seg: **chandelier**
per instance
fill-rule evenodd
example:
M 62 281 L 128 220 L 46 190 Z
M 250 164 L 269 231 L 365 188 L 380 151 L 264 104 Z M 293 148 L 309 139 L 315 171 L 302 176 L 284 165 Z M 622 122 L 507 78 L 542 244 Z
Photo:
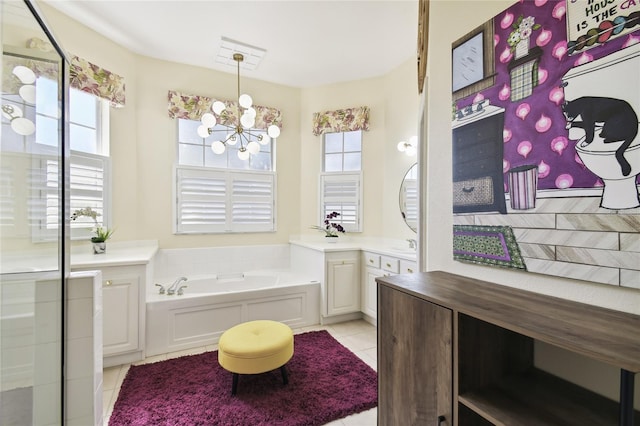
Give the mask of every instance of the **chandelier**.
M 253 129 L 257 113 L 253 106 L 253 99 L 247 94 L 240 94 L 240 63 L 245 59 L 241 53 L 234 53 L 233 58 L 237 63 L 237 88 L 238 100 L 236 106 L 236 111 L 230 111 L 222 101 L 215 101 L 211 107 L 211 111 L 202 115 L 201 120 L 202 124 L 198 127 L 197 132 L 200 137 L 206 138 L 215 133 L 221 134 L 211 144 L 212 151 L 216 154 L 223 154 L 228 146 L 234 146 L 238 143 L 237 154 L 241 160 L 248 160 L 251 154 L 255 155 L 260 152 L 260 146 L 268 144 L 272 138 L 277 138 L 280 133 L 279 127 L 273 124 L 267 128 L 267 133 L 257 132 Z M 220 119 L 216 119 L 216 114 Z

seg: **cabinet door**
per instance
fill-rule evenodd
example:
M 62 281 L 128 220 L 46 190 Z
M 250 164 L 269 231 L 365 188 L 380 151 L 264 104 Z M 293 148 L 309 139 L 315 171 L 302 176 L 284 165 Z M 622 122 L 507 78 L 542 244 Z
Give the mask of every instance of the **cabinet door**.
M 112 355 L 137 350 L 139 347 L 138 324 L 139 302 L 139 276 L 110 279 L 105 275 L 102 294 L 103 300 L 103 352 L 104 356 Z
M 375 280 L 377 277 L 384 276 L 385 272 L 379 269 L 373 268 L 365 268 L 365 278 L 363 284 L 363 290 L 362 311 L 367 315 L 375 319 L 377 315 L 377 284 Z
M 379 425 L 384 426 L 409 425 L 438 426 L 438 416 L 445 416 L 442 425 L 453 426 L 452 414 L 452 311 L 384 285 L 378 285 L 378 390 L 379 396 L 378 413 Z
M 360 312 L 358 261 L 355 259 L 345 259 L 341 260 L 327 260 L 327 316 L 356 312 Z

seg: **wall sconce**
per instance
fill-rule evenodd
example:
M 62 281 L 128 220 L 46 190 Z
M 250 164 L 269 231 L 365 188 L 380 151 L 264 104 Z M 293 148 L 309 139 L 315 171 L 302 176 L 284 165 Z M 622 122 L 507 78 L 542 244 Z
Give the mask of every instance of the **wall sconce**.
M 407 141 L 402 141 L 397 144 L 398 151 L 403 152 L 409 156 L 413 156 L 417 154 L 417 150 L 418 142 L 417 136 L 413 136 Z

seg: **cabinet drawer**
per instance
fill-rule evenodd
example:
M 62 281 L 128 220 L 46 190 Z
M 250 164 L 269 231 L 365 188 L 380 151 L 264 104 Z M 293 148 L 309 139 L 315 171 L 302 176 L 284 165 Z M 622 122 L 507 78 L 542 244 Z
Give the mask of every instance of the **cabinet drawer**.
M 453 202 L 454 206 L 490 205 L 494 204 L 494 191 L 493 178 L 486 176 L 477 179 L 473 179 L 454 182 L 453 185 Z
M 416 262 L 409 261 L 405 260 L 400 260 L 400 273 L 403 274 L 409 273 L 413 273 L 417 272 L 417 266 Z
M 365 259 L 365 266 L 370 267 L 376 268 L 380 268 L 380 255 L 372 253 L 366 253 L 365 251 L 364 255 Z
M 385 256 L 381 256 L 381 268 L 386 271 L 393 273 L 399 273 L 399 259 L 394 258 Z

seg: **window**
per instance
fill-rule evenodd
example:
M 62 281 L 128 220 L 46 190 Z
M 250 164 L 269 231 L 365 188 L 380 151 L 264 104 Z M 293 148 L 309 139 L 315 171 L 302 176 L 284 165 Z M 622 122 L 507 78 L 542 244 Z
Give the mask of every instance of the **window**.
M 175 232 L 179 234 L 198 233 L 219 233 L 270 232 L 275 231 L 275 173 L 273 169 L 273 142 L 262 146 L 259 154 L 251 155 L 249 160 L 240 160 L 237 156 L 237 147 L 228 146 L 224 154 L 214 154 L 210 147 L 215 137 L 202 138 L 198 136 L 196 130 L 201 122 L 193 120 L 178 119 L 178 163 L 175 169 Z
M 361 187 L 362 175 L 362 152 L 361 147 L 362 131 L 352 131 L 349 132 L 325 133 L 323 139 L 323 172 L 320 177 L 320 203 L 321 209 L 318 222 L 322 223 L 327 214 L 335 211 L 341 214 L 335 221 L 341 224 L 347 232 L 362 232 L 361 217 L 361 205 L 362 191 Z
M 36 106 L 22 102 L 18 96 L 8 95 L 7 100 L 20 105 L 26 116 L 35 121 L 36 133 L 24 137 L 11 131 L 3 132 L 7 137 L 7 145 L 3 144 L 3 156 L 7 151 L 16 156 L 16 161 L 31 161 L 28 179 L 30 183 L 30 194 L 17 194 L 32 200 L 24 212 L 19 206 L 19 201 L 8 202 L 9 197 L 2 195 L 3 218 L 16 216 L 22 227 L 26 225 L 31 228 L 33 241 L 47 241 L 58 236 L 59 165 L 56 155 L 60 138 L 58 125 L 59 103 L 50 101 L 59 99 L 57 82 L 40 75 L 36 80 Z M 110 190 L 108 132 L 108 103 L 92 95 L 75 89 L 70 89 L 69 109 L 70 175 L 70 211 L 88 206 L 99 212 L 99 225 L 108 224 L 110 218 L 108 204 Z M 71 223 L 71 239 L 87 239 L 96 225 L 92 221 L 79 220 Z M 2 180 L 11 180 L 16 171 L 10 164 L 2 169 Z M 22 217 L 26 217 L 24 224 Z

